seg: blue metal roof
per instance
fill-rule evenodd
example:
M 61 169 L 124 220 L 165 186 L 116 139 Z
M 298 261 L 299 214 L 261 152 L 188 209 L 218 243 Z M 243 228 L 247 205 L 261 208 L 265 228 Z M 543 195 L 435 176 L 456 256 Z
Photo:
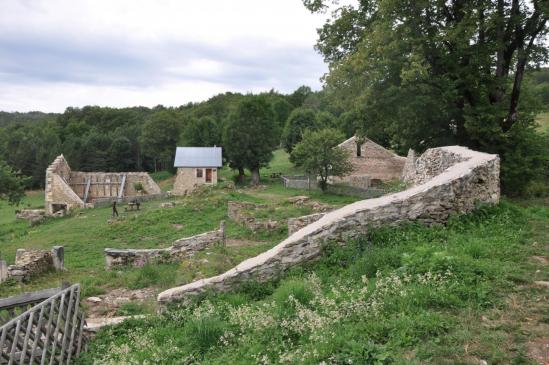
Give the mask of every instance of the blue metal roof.
M 222 167 L 222 147 L 177 147 L 175 156 L 174 167 Z

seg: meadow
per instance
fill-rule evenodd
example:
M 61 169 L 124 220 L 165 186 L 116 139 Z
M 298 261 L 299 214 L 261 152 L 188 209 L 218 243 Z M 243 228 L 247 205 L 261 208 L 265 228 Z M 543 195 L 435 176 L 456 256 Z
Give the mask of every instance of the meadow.
M 324 256 L 315 263 L 296 268 L 279 280 L 263 284 L 248 283 L 237 292 L 228 294 L 210 294 L 146 319 L 130 320 L 119 326 L 103 330 L 79 360 L 80 364 L 202 363 L 207 364 L 477 364 L 535 364 L 534 356 L 539 353 L 549 331 L 547 288 L 535 282 L 549 279 L 546 259 L 549 254 L 549 207 L 534 204 L 527 208 L 506 200 L 494 207 L 480 207 L 473 214 L 454 218 L 445 226 L 427 227 L 416 225 L 378 229 L 359 240 L 350 242 L 344 247 L 326 244 Z

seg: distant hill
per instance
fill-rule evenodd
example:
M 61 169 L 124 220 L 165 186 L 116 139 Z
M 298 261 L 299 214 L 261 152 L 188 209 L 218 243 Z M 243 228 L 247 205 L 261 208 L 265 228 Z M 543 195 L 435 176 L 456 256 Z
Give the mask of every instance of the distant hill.
M 37 111 L 25 112 L 8 112 L 0 111 L 0 127 L 3 127 L 12 123 L 13 122 L 20 124 L 29 124 L 42 121 L 48 119 L 52 119 L 60 115 L 56 113 L 46 113 Z

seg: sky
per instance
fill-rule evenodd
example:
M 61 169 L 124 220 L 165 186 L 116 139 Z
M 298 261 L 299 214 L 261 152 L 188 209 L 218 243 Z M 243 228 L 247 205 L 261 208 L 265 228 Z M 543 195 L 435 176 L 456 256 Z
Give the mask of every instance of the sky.
M 316 29 L 324 23 L 327 15 L 309 13 L 300 0 L 27 0 L 0 0 L 0 111 L 30 111 L 61 112 L 69 106 L 95 105 L 117 107 L 142 105 L 151 107 L 156 105 L 175 106 L 203 100 L 222 92 L 258 92 L 272 89 L 288 93 L 305 84 L 316 90 L 321 88 L 320 77 L 328 70 L 321 57 L 313 48 L 317 38 Z

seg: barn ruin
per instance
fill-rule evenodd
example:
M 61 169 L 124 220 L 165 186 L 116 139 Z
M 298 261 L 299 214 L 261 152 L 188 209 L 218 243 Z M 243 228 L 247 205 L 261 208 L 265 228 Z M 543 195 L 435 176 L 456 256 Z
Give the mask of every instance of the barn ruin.
M 60 211 L 67 212 L 76 208 L 94 207 L 100 202 L 126 201 L 140 197 L 152 197 L 161 195 L 161 189 L 146 172 L 90 172 L 72 171 L 68 163 L 63 155 L 59 155 L 46 170 L 45 195 L 45 204 L 46 214 L 51 215 Z
M 357 136 L 353 136 L 337 146 L 349 152 L 350 160 L 353 166 L 353 172 L 350 174 L 341 178 L 335 177 L 330 178 L 330 183 L 344 183 L 359 188 L 368 188 L 371 186 L 379 185 L 380 183 L 401 178 L 407 158 L 399 156 L 391 151 L 379 145 L 366 137 L 358 138 Z

